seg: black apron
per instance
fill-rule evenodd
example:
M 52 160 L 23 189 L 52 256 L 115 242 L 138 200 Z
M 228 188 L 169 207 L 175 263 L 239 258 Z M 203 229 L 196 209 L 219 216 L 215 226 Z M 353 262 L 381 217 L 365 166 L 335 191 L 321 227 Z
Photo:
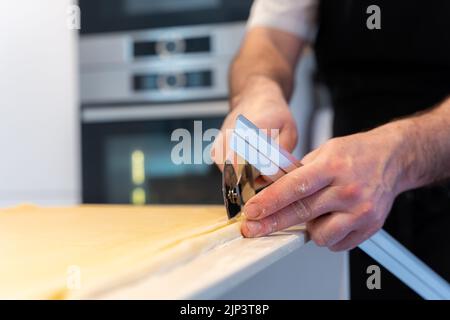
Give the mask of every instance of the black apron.
M 450 95 L 450 0 L 413 1 L 385 0 L 322 0 L 319 7 L 319 28 L 315 46 L 319 75 L 330 89 L 334 107 L 334 136 L 343 136 L 372 128 L 397 118 L 407 116 L 434 106 Z M 449 182 L 405 192 L 397 198 L 384 227 L 389 233 L 450 282 L 450 191 Z M 366 283 L 368 276 L 366 270 L 369 265 L 377 263 L 360 250 L 356 249 L 350 252 L 351 299 L 419 298 L 419 297 L 382 267 L 381 290 L 368 290 Z M 378 5 L 381 10 L 381 29 L 369 30 L 366 25 L 367 18 L 372 14 L 365 13 L 368 5 Z

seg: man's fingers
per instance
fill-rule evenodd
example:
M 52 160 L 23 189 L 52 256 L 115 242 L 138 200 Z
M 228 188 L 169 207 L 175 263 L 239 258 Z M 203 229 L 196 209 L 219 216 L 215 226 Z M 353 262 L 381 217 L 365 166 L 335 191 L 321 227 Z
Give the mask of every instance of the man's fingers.
M 331 247 L 343 240 L 349 234 L 354 230 L 359 227 L 360 221 L 353 214 L 342 212 L 335 212 L 320 217 L 307 223 L 307 229 L 312 239 L 318 246 Z
M 361 243 L 370 238 L 377 230 L 364 231 L 362 230 L 357 230 L 350 233 L 343 239 L 337 243 L 328 248 L 332 251 L 342 251 L 354 249 L 356 247 Z
M 292 202 L 291 204 L 277 211 L 285 213 L 293 210 L 299 218 L 299 223 L 307 222 L 323 214 L 336 211 L 342 211 L 348 208 L 348 203 L 353 200 L 354 200 L 357 195 L 355 189 L 350 186 L 330 186 L 322 189 L 309 196 L 297 201 Z M 256 218 L 248 217 L 247 215 L 247 219 L 252 220 L 258 220 L 264 218 L 272 213 L 268 210 L 263 209 Z
M 337 198 L 338 193 L 335 189 L 339 189 L 339 187 L 331 187 L 319 191 L 313 195 L 305 199 L 294 202 L 278 211 L 274 213 L 257 220 L 248 219 L 242 223 L 242 231 L 245 237 L 255 237 L 267 235 L 271 233 L 285 229 L 291 226 L 309 221 L 324 213 L 331 211 L 331 207 L 335 208 L 339 206 Z M 317 221 L 322 218 L 318 218 L 312 221 Z M 339 204 L 344 208 L 344 203 Z
M 259 220 L 247 220 L 243 221 L 241 229 L 242 232 L 245 237 L 257 237 L 264 236 L 270 234 L 274 232 L 283 230 L 291 226 L 297 225 L 301 222 L 299 217 L 295 211 L 288 207 L 281 211 L 273 214 L 263 219 Z
M 246 204 L 244 208 L 244 213 L 248 219 L 256 219 L 267 216 L 278 211 L 296 201 L 307 197 L 329 185 L 332 181 L 332 178 L 324 173 L 320 164 L 312 163 L 296 169 L 282 177 L 250 199 Z

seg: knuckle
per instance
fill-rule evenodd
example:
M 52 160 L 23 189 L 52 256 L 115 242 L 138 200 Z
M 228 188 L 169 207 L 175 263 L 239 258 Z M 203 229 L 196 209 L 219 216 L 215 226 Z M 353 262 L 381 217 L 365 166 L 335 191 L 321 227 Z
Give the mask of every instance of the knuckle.
M 313 216 L 313 211 L 312 207 L 313 203 L 312 199 L 309 197 L 303 199 L 298 201 L 302 207 L 303 213 L 307 218 L 309 218 Z
M 270 232 L 270 222 L 269 224 L 268 219 L 262 219 L 261 221 L 260 219 L 261 228 L 259 234 L 263 236 L 269 234 Z
M 300 221 L 300 223 L 307 221 L 312 217 L 312 211 L 309 206 L 308 203 L 309 200 L 305 199 L 294 202 L 291 206 L 293 208 L 292 209 Z
M 326 166 L 329 171 L 333 173 L 336 173 L 341 172 L 345 169 L 346 165 L 346 161 L 340 157 L 332 156 L 326 160 Z
M 345 220 L 341 218 L 336 218 L 331 224 L 327 233 L 327 246 L 330 246 L 336 243 L 340 238 L 347 233 L 347 231 L 353 223 L 353 222 Z
M 362 188 L 360 185 L 356 184 L 353 184 L 346 186 L 341 189 L 340 190 L 338 195 L 341 199 L 346 200 L 348 201 L 357 199 L 361 196 L 362 192 Z
M 321 231 L 320 227 L 319 229 L 314 230 L 311 235 L 312 240 L 313 240 L 318 246 L 323 247 L 327 245 L 327 239 L 324 234 L 322 229 Z
M 280 218 L 278 215 L 274 214 L 267 217 L 267 218 L 263 220 L 263 230 L 264 234 L 270 234 L 276 231 L 278 231 L 278 229 L 280 225 Z
M 362 204 L 360 214 L 364 216 L 372 216 L 375 211 L 375 203 L 369 199 Z
M 382 212 L 378 212 L 373 204 L 365 204 L 363 209 L 357 219 L 358 222 L 358 226 L 364 228 L 368 232 L 372 234 L 381 229 L 384 224 L 385 220 L 385 216 Z
M 292 190 L 293 190 L 295 195 L 300 196 L 301 196 L 307 193 L 310 188 L 310 183 L 307 177 L 301 176 L 298 174 L 297 174 L 293 176 L 293 186 Z

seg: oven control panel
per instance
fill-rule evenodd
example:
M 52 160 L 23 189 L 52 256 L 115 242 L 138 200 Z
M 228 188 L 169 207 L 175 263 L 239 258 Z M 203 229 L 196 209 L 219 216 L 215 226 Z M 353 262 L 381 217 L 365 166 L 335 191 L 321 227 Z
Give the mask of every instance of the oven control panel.
M 82 104 L 171 102 L 219 99 L 226 99 L 228 92 L 228 70 L 235 53 L 237 52 L 245 31 L 245 22 L 231 22 L 219 24 L 177 27 L 134 31 L 126 31 L 104 34 L 82 34 L 80 38 L 80 87 Z

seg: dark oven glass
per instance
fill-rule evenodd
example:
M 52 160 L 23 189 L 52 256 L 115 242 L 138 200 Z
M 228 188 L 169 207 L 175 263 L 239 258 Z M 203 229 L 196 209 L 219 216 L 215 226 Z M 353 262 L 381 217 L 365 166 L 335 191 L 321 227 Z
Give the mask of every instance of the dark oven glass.
M 82 169 L 83 203 L 142 204 L 146 203 L 163 204 L 183 203 L 188 204 L 216 204 L 223 203 L 221 191 L 221 174 L 215 165 L 203 164 L 174 164 L 171 158 L 172 148 L 180 142 L 171 140 L 172 131 L 179 128 L 186 128 L 193 136 L 195 119 L 168 119 L 137 122 L 88 123 L 82 124 Z M 211 128 L 220 128 L 223 118 L 219 117 L 202 119 L 202 132 Z M 201 141 L 202 147 L 206 155 L 210 141 Z M 191 154 L 194 158 L 195 141 L 191 141 Z
M 81 33 L 93 33 L 157 28 L 182 25 L 191 25 L 241 21 L 246 20 L 248 16 L 252 0 L 79 0 L 81 11 Z

